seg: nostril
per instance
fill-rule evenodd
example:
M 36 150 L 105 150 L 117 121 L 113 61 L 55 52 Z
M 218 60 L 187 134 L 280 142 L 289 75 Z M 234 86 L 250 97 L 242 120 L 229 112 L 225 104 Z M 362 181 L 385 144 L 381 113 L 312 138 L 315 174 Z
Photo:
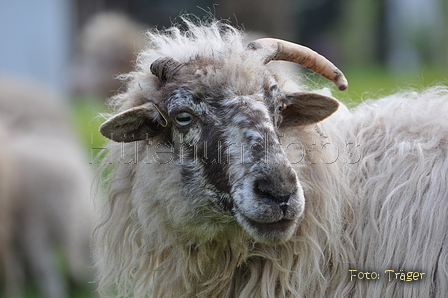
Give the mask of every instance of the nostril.
M 290 195 L 286 195 L 284 196 L 276 196 L 274 200 L 278 203 L 281 204 L 287 205 L 288 202 L 290 198 Z
M 277 203 L 282 210 L 286 209 L 288 206 L 288 202 L 291 196 L 290 192 L 285 193 L 285 191 L 281 189 L 281 187 L 273 183 L 263 179 L 264 180 L 259 180 L 255 182 L 254 190 L 257 195 L 263 198 Z
M 281 202 L 283 203 L 279 203 L 278 205 L 282 211 L 284 215 L 286 213 L 288 206 L 289 208 L 289 203 L 285 202 Z

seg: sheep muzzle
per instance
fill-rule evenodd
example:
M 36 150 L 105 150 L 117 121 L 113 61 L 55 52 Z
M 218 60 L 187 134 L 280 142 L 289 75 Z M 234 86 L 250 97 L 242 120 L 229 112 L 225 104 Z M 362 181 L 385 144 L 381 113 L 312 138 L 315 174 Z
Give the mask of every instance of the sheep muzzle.
M 235 187 L 233 193 L 235 218 L 245 231 L 255 239 L 260 242 L 272 244 L 280 243 L 288 240 L 295 231 L 303 214 L 305 202 L 302 188 L 295 173 L 290 166 L 284 163 L 278 164 L 262 164 L 255 166 L 255 172 Z

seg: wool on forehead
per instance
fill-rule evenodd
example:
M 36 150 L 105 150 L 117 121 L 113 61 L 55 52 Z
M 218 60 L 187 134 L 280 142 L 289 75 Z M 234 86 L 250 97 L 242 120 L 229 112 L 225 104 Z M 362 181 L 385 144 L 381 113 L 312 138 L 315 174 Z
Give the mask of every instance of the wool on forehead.
M 183 24 L 177 24 L 170 28 L 163 30 L 151 30 L 146 33 L 148 39 L 146 51 L 142 52 L 139 58 L 149 59 L 146 61 L 140 61 L 144 63 L 150 63 L 159 57 L 168 56 L 173 58 L 182 63 L 188 62 L 192 57 L 199 56 L 210 59 L 221 58 L 234 52 L 240 53 L 245 49 L 245 45 L 243 45 L 242 40 L 244 36 L 241 31 L 222 21 L 209 20 L 204 22 L 191 20 L 187 17 L 182 17 Z
M 248 95 L 262 91 L 264 76 L 266 69 L 260 56 L 252 52 L 247 52 L 243 32 L 222 21 L 211 20 L 204 22 L 198 21 L 194 22 L 187 17 L 182 17 L 183 24 L 174 26 L 164 30 L 151 30 L 146 33 L 147 47 L 138 55 L 134 71 L 121 77 L 126 83 L 126 92 L 115 96 L 110 103 L 120 110 L 135 106 L 142 103 L 130 103 L 129 97 L 136 101 L 146 98 L 154 92 L 158 83 L 157 79 L 150 71 L 151 64 L 160 57 L 169 57 L 181 63 L 193 65 L 194 71 L 191 82 L 197 86 L 206 90 L 215 90 L 236 95 Z

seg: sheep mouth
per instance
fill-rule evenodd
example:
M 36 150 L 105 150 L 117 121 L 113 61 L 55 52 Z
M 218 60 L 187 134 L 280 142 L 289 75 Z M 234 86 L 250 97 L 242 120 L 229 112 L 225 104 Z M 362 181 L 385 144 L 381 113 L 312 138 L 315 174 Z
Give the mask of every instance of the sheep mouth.
M 259 230 L 263 230 L 270 231 L 274 230 L 278 231 L 287 229 L 293 224 L 293 220 L 289 219 L 281 219 L 280 221 L 269 223 L 258 222 L 247 218 L 247 223 L 252 226 L 257 228 Z
M 271 222 L 262 222 L 251 219 L 243 214 L 239 213 L 235 214 L 238 222 L 249 235 L 257 241 L 262 243 L 271 244 L 273 245 L 282 243 L 290 239 L 294 232 L 296 228 L 298 223 L 298 219 L 291 219 L 283 218 L 277 221 Z

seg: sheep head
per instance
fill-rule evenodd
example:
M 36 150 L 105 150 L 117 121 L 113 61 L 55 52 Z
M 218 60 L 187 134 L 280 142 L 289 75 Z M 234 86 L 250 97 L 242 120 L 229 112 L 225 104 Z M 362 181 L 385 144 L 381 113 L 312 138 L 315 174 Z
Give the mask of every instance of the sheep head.
M 224 223 L 234 222 L 256 241 L 273 244 L 287 241 L 296 230 L 304 211 L 305 201 L 302 187 L 281 145 L 280 139 L 281 131 L 287 127 L 311 125 L 325 119 L 338 109 L 338 102 L 333 98 L 309 92 L 286 92 L 265 64 L 271 60 L 280 59 L 297 62 L 311 53 L 289 44 L 284 48 L 282 41 L 262 40 L 251 43 L 248 49 L 240 54 L 241 64 L 231 66 L 233 74 L 252 72 L 252 75 L 244 75 L 241 79 L 254 80 L 253 71 L 249 68 L 257 61 L 257 85 L 248 92 L 235 92 L 228 83 L 229 71 L 226 67 L 226 61 L 195 58 L 183 64 L 169 57 L 163 57 L 153 62 L 150 68 L 157 86 L 152 94 L 147 94 L 148 100 L 137 106 L 121 112 L 107 120 L 99 130 L 106 137 L 117 142 L 134 142 L 157 138 L 173 145 L 175 160 L 183 177 L 185 204 L 189 204 L 197 223 L 199 214 L 208 214 L 201 219 L 204 225 L 212 226 L 209 221 Z M 315 62 L 304 65 L 330 78 L 343 90 L 346 82 L 342 74 L 324 58 L 313 52 L 310 59 Z M 261 59 L 252 59 L 254 55 Z

